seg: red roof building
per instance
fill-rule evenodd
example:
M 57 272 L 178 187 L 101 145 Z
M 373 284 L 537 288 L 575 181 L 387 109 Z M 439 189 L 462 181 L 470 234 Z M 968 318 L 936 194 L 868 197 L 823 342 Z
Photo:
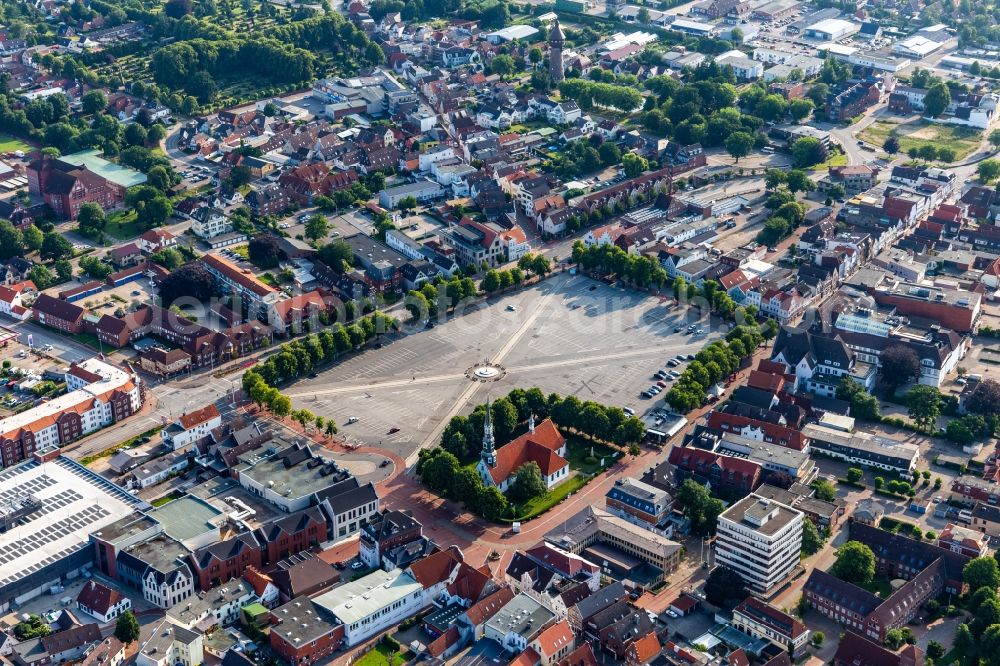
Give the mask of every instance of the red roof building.
M 546 419 L 536 426 L 529 426 L 529 431 L 505 445 L 491 454 L 487 454 L 485 441 L 483 456 L 478 468 L 484 482 L 495 486 L 503 492 L 509 487 L 513 474 L 523 465 L 529 462 L 536 462 L 546 483 L 549 488 L 568 478 L 569 464 L 565 457 L 566 453 L 566 441 L 551 419 Z M 492 448 L 492 426 L 487 422 L 487 438 Z
M 808 441 L 801 432 L 781 425 L 766 422 L 735 414 L 713 411 L 707 421 L 707 426 L 712 429 L 736 434 L 754 440 L 774 444 L 801 451 L 806 447 Z

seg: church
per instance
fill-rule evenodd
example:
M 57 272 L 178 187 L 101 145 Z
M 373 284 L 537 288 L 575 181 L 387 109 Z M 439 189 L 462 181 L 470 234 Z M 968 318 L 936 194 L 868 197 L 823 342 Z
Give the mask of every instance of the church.
M 483 447 L 477 469 L 485 484 L 497 487 L 501 492 L 505 492 L 513 481 L 514 473 L 527 462 L 537 463 L 548 490 L 569 477 L 569 464 L 566 458 L 566 441 L 551 419 L 546 419 L 536 426 L 533 415 L 529 418 L 529 431 L 496 450 L 490 405 L 487 405 L 484 429 Z

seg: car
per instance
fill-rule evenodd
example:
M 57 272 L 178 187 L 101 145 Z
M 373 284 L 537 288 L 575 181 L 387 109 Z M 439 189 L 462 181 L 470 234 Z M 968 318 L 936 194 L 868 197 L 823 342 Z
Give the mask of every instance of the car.
M 656 382 L 656 385 L 661 388 L 666 388 L 667 384 L 665 381 L 661 380 Z
M 681 376 L 679 372 L 675 371 L 671 371 L 667 376 L 671 379 L 676 379 L 680 377 Z
M 630 416 L 634 416 L 635 414 L 635 410 L 629 407 L 625 407 L 621 409 L 624 413 Z
M 400 429 L 401 428 L 393 426 L 395 427 L 391 427 L 388 431 L 388 434 L 394 434 L 400 431 Z
M 661 370 L 654 374 L 654 379 L 663 379 L 668 374 L 663 370 Z
M 364 567 L 364 563 L 360 561 L 355 561 L 350 565 L 352 570 L 358 570 Z
M 359 418 L 355 416 L 350 416 L 347 420 L 347 424 L 351 424 L 355 423 L 359 421 Z
M 379 467 L 382 468 L 389 466 L 391 463 L 390 459 L 385 459 L 380 463 Z
M 341 570 L 345 569 L 346 567 L 346 563 L 342 561 L 337 561 L 334 565 L 336 569 Z
M 509 305 L 506 307 L 506 311 L 511 312 L 515 312 L 517 309 L 515 305 Z
M 653 393 L 652 395 L 648 390 L 645 390 L 640 393 L 641 398 L 649 399 L 653 397 Z
M 964 385 L 967 384 L 968 380 L 963 377 L 959 377 L 961 378 L 956 379 L 956 383 L 960 385 Z
M 318 377 L 318 374 L 314 372 L 310 372 L 308 376 L 310 379 L 314 379 Z
M 692 361 L 696 360 L 696 356 L 693 354 L 689 354 L 685 357 L 688 361 Z
M 676 359 L 671 359 L 667 361 L 667 365 L 671 367 L 676 367 L 680 364 L 679 363 Z
M 704 329 L 700 328 L 699 327 L 696 331 L 697 336 L 698 335 L 702 335 L 704 333 Z
M 673 358 L 679 362 L 677 363 L 683 363 L 686 359 L 685 355 L 678 355 Z
M 425 328 L 428 329 L 433 329 L 435 325 L 434 322 L 430 321 L 427 321 L 425 325 Z
M 588 291 L 593 291 L 597 289 L 597 286 L 595 285 L 591 285 L 588 289 Z
M 673 330 L 674 333 L 678 333 L 682 331 L 683 330 L 682 327 L 678 326 L 675 326 Z
M 670 609 L 669 609 L 665 611 L 668 616 L 672 618 L 678 618 L 679 616 L 676 612 Z
M 932 501 L 936 504 L 940 503 L 942 501 L 942 497 L 940 496 L 935 496 Z
M 654 386 L 649 388 L 650 391 L 654 396 L 659 394 L 662 390 L 659 386 Z

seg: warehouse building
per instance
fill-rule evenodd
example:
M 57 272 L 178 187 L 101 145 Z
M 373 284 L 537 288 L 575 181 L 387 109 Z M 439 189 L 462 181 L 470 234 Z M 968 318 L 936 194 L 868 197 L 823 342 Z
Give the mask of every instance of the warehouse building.
M 853 22 L 841 19 L 832 18 L 822 20 L 807 27 L 805 31 L 805 37 L 826 41 L 837 41 L 854 34 L 860 30 L 860 25 Z

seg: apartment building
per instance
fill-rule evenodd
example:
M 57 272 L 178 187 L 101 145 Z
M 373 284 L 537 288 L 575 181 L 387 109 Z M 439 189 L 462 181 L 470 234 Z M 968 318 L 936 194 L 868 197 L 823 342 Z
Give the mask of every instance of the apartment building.
M 801 548 L 803 516 L 802 512 L 752 493 L 731 506 L 719 516 L 716 543 L 716 560 L 719 565 L 728 567 L 738 572 L 752 590 L 760 594 L 767 595 L 779 585 L 798 563 Z

